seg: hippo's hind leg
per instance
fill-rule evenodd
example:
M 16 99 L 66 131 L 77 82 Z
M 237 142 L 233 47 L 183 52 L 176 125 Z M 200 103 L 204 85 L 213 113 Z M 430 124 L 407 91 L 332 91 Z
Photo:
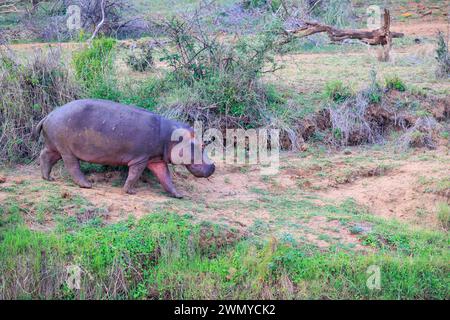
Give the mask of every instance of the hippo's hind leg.
M 135 194 L 134 186 L 142 174 L 146 167 L 147 163 L 145 162 L 142 162 L 130 165 L 129 166 L 129 170 L 127 179 L 123 188 L 124 192 L 128 193 L 129 194 Z
M 174 186 L 171 178 L 169 169 L 167 163 L 163 162 L 159 162 L 151 163 L 149 162 L 147 166 L 153 173 L 157 178 L 163 187 L 164 190 L 169 193 L 172 197 L 179 198 L 183 198 L 183 196 L 179 193 L 177 191 Z
M 66 168 L 69 172 L 73 179 L 76 184 L 82 188 L 91 188 L 92 184 L 88 181 L 87 180 L 84 175 L 81 171 L 79 161 L 74 155 L 70 154 L 71 155 L 63 154 L 62 156 L 64 164 Z
M 41 150 L 40 157 L 40 166 L 43 180 L 53 181 L 53 180 L 50 175 L 53 167 L 61 158 L 61 155 L 56 151 L 52 150 L 47 146 L 46 145 L 42 151 Z

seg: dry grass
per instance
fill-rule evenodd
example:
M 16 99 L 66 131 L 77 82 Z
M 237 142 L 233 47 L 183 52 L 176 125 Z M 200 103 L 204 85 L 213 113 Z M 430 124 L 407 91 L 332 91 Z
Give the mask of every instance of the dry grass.
M 30 54 L 25 62 L 19 61 L 13 52 L 4 48 L 0 53 L 0 94 L 2 98 L 0 104 L 0 161 L 22 161 L 35 157 L 38 151 L 38 145 L 31 133 L 34 126 L 54 108 L 74 99 L 77 95 L 78 91 L 71 79 L 68 70 L 61 62 L 61 53 L 58 49 L 45 51 L 37 49 Z
M 411 147 L 416 148 L 421 148 L 425 147 L 431 149 L 435 149 L 437 145 L 437 140 L 439 139 L 439 135 L 442 129 L 442 125 L 441 125 L 432 117 L 428 116 L 418 118 L 412 127 L 407 130 L 397 141 L 398 145 L 401 150 L 406 150 Z

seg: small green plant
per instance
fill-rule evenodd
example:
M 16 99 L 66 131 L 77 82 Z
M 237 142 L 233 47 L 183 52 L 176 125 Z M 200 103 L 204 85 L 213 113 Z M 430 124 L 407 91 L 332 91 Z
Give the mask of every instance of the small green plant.
M 336 81 L 331 81 L 326 83 L 324 90 L 324 95 L 329 99 L 335 102 L 340 103 L 344 102 L 346 100 L 352 96 L 352 93 L 351 88 L 343 84 L 343 82 L 339 80 L 334 80 Z
M 390 90 L 396 90 L 402 92 L 406 91 L 406 86 L 402 79 L 401 79 L 397 76 L 391 76 L 385 78 L 385 87 Z
M 382 89 L 380 85 L 377 81 L 377 74 L 376 72 L 373 68 L 370 72 L 370 77 L 371 81 L 370 85 L 367 89 L 367 96 L 370 103 L 375 104 L 380 103 L 382 99 L 383 95 L 383 93 Z
M 427 110 L 421 109 L 418 110 L 417 109 L 415 113 L 417 117 L 428 117 L 433 115 Z
M 370 92 L 368 96 L 369 98 L 370 103 L 375 104 L 380 103 L 382 98 L 382 94 L 378 92 Z

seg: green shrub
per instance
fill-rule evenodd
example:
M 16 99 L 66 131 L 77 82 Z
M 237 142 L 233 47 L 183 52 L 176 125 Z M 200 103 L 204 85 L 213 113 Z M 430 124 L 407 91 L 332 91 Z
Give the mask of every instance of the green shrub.
M 381 86 L 377 81 L 377 75 L 375 70 L 371 70 L 370 74 L 371 82 L 370 86 L 366 89 L 366 92 L 369 102 L 373 104 L 376 104 L 381 102 L 383 96 L 383 92 Z
M 406 86 L 402 79 L 401 79 L 397 76 L 393 76 L 389 77 L 386 77 L 385 80 L 385 87 L 390 90 L 396 90 L 402 92 L 406 91 Z
M 231 124 L 236 127 L 253 127 L 265 124 L 274 105 L 284 103 L 276 96 L 274 88 L 270 88 L 261 81 L 262 73 L 272 71 L 277 67 L 273 58 L 274 50 L 277 45 L 277 36 L 280 25 L 276 23 L 270 25 L 264 33 L 241 39 L 231 43 L 223 43 L 212 37 L 200 27 L 193 26 L 190 22 L 175 19 L 167 21 L 163 21 L 160 27 L 164 29 L 174 49 L 164 49 L 162 60 L 167 62 L 171 69 L 168 79 L 169 86 L 168 95 L 164 95 L 163 99 L 169 107 L 164 106 L 159 110 L 165 115 L 175 116 L 186 121 L 192 121 L 201 118 L 207 126 L 223 127 L 224 123 Z
M 153 78 L 147 78 L 147 79 L 125 83 L 121 91 L 119 102 L 126 104 L 135 105 L 148 110 L 154 110 L 158 103 L 158 98 L 162 91 L 166 89 L 166 84 L 164 80 Z
M 335 102 L 340 103 L 341 103 L 346 100 L 352 96 L 352 93 L 351 88 L 343 84 L 343 82 L 339 80 L 334 80 L 336 81 L 331 81 L 327 82 L 324 89 L 324 93 L 325 97 Z
M 73 58 L 73 63 L 76 77 L 84 87 L 89 97 L 94 98 L 101 98 L 111 100 L 118 100 L 120 95 L 118 91 L 114 63 L 115 53 L 114 48 L 117 40 L 110 38 L 97 38 L 99 39 L 94 39 L 90 46 L 74 53 Z

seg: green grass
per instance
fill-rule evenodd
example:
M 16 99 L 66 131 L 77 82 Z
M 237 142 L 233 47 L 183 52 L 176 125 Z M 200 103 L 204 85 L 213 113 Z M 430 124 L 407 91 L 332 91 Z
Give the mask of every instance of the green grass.
M 439 203 L 437 207 L 437 211 L 438 219 L 444 229 L 445 228 L 447 231 L 450 227 L 450 208 L 449 204 L 445 203 Z
M 291 195 L 274 195 L 265 193 L 261 194 L 263 207 L 274 216 L 275 223 L 256 222 L 245 239 L 235 230 L 209 222 L 196 223 L 190 215 L 177 215 L 161 209 L 137 221 L 133 219 L 114 224 L 82 224 L 66 219 L 61 227 L 48 232 L 32 231 L 23 223 L 21 207 L 14 203 L 0 206 L 0 298 L 115 299 L 131 298 L 136 299 L 152 298 L 161 299 L 235 299 L 271 297 L 275 298 L 394 299 L 448 299 L 448 233 L 411 228 L 398 222 L 390 222 L 368 215 L 349 200 L 338 206 L 331 205 L 319 206 L 307 200 L 299 200 Z M 340 222 L 343 227 L 351 229 L 370 250 L 365 253 L 353 251 L 352 245 L 332 246 L 326 251 L 301 241 L 294 234 L 297 228 L 302 227 L 302 221 L 319 215 Z M 77 264 L 83 270 L 80 290 L 73 290 L 67 287 L 64 267 Z M 381 290 L 371 290 L 366 287 L 367 270 L 372 264 L 381 267 Z M 356 227 L 359 221 L 371 225 L 370 231 L 365 231 Z M 336 240 L 325 234 L 318 238 L 331 243 Z M 285 230 L 279 237 L 274 231 L 274 227 Z M 245 210 L 245 205 L 234 203 Z M 54 204 L 49 198 L 49 208 Z M 285 286 L 290 281 L 294 286 Z

